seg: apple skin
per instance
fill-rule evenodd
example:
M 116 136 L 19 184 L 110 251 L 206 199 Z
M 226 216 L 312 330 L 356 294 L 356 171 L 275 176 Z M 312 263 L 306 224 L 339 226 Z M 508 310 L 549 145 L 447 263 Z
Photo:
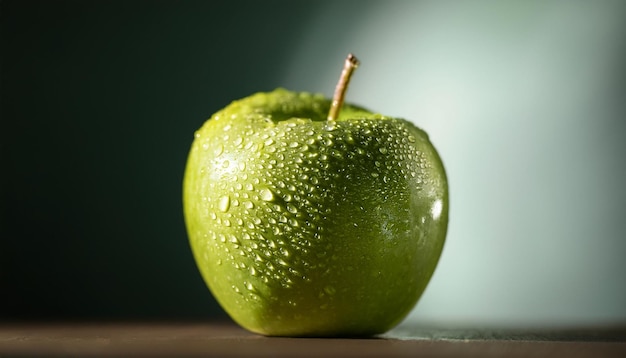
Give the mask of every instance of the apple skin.
M 384 333 L 400 322 L 413 308 L 429 282 L 442 251 L 448 224 L 448 185 L 443 164 L 425 132 L 405 120 L 383 116 L 349 104 L 344 104 L 336 122 L 325 121 L 332 101 L 321 96 L 278 89 L 272 92 L 259 93 L 235 102 L 213 115 L 196 133 L 189 155 L 183 183 L 183 206 L 190 243 L 198 268 L 215 298 L 235 322 L 250 331 L 269 336 L 364 336 Z

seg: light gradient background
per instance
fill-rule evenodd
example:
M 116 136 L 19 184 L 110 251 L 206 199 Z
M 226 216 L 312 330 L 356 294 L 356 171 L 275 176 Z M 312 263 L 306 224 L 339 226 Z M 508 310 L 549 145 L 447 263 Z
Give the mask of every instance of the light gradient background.
M 104 1 L 2 1 L 2 41 L 2 219 L 0 227 L 0 319 L 224 319 L 194 267 L 183 224 L 181 200 L 182 173 L 194 130 L 211 114 L 234 99 L 278 87 L 331 94 L 346 53 L 353 52 L 363 61 L 348 93 L 348 100 L 385 114 L 407 118 L 426 130 L 443 158 L 449 176 L 451 199 L 449 234 L 441 260 L 429 287 L 406 323 L 477 326 L 553 326 L 626 322 L 626 189 L 626 1 L 320 1 L 312 2 Z
M 601 1 L 502 2 L 498 1 L 374 2 L 342 32 L 331 24 L 340 22 L 351 5 L 339 3 L 328 6 L 314 19 L 300 46 L 296 47 L 284 77 L 287 88 L 315 90 L 331 95 L 338 64 L 348 49 L 363 60 L 347 97 L 382 113 L 405 117 L 426 130 L 443 157 L 449 176 L 451 201 L 449 235 L 436 275 L 409 320 L 486 325 L 556 325 L 626 321 L 626 239 L 623 228 L 626 211 L 626 99 L 624 92 L 626 3 Z

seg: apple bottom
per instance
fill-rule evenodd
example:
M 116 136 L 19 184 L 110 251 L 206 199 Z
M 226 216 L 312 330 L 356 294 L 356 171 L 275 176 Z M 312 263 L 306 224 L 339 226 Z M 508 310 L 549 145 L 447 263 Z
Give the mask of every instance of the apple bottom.
M 316 257 L 318 263 L 292 269 L 275 268 L 276 274 L 271 277 L 254 275 L 253 263 L 239 264 L 237 268 L 222 263 L 218 260 L 198 260 L 199 268 L 212 293 L 231 318 L 244 328 L 256 333 L 272 336 L 369 336 L 386 332 L 405 318 L 415 305 L 423 292 L 434 270 L 443 245 L 434 240 L 427 242 L 419 231 L 391 239 L 382 234 L 373 239 L 363 239 L 360 245 L 348 244 L 354 242 L 357 237 L 370 237 L 360 234 L 358 226 L 351 231 L 351 237 L 334 237 L 333 243 L 347 243 L 343 245 L 333 245 L 334 251 L 310 249 L 324 254 Z M 377 221 L 379 227 L 365 226 L 363 230 L 386 230 L 384 221 Z

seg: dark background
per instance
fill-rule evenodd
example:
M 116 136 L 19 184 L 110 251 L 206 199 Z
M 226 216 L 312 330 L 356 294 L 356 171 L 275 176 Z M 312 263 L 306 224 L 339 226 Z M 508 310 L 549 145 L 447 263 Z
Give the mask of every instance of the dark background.
M 198 274 L 187 241 L 182 213 L 181 190 L 184 166 L 194 131 L 214 112 L 236 98 L 280 86 L 276 75 L 291 47 L 299 41 L 299 31 L 321 2 L 255 1 L 2 1 L 0 5 L 2 66 L 1 73 L 1 132 L 0 320 L 49 319 L 142 319 L 157 318 L 188 319 L 225 318 Z

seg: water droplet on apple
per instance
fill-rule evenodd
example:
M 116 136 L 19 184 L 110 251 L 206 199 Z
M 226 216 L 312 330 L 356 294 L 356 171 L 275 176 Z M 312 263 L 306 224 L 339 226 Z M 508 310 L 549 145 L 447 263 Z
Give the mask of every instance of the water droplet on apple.
M 219 200 L 218 205 L 219 210 L 223 212 L 227 212 L 229 210 L 231 203 L 230 198 L 228 195 L 224 195 L 226 196 L 222 196 Z
M 223 153 L 224 149 L 223 145 L 220 142 L 216 147 L 214 151 L 214 155 L 217 157 L 221 155 Z
M 273 201 L 275 197 L 273 192 L 269 189 L 265 188 L 259 192 L 260 196 L 260 199 L 264 201 Z
M 442 212 L 443 208 L 443 204 L 441 200 L 439 199 L 434 202 L 432 207 L 431 210 L 431 214 L 434 220 L 438 220 Z
M 323 128 L 326 131 L 332 131 L 336 129 L 337 125 L 337 124 L 336 120 L 327 120 Z
M 293 214 L 297 213 L 298 212 L 297 207 L 292 204 L 287 204 L 286 207 L 287 211 Z

